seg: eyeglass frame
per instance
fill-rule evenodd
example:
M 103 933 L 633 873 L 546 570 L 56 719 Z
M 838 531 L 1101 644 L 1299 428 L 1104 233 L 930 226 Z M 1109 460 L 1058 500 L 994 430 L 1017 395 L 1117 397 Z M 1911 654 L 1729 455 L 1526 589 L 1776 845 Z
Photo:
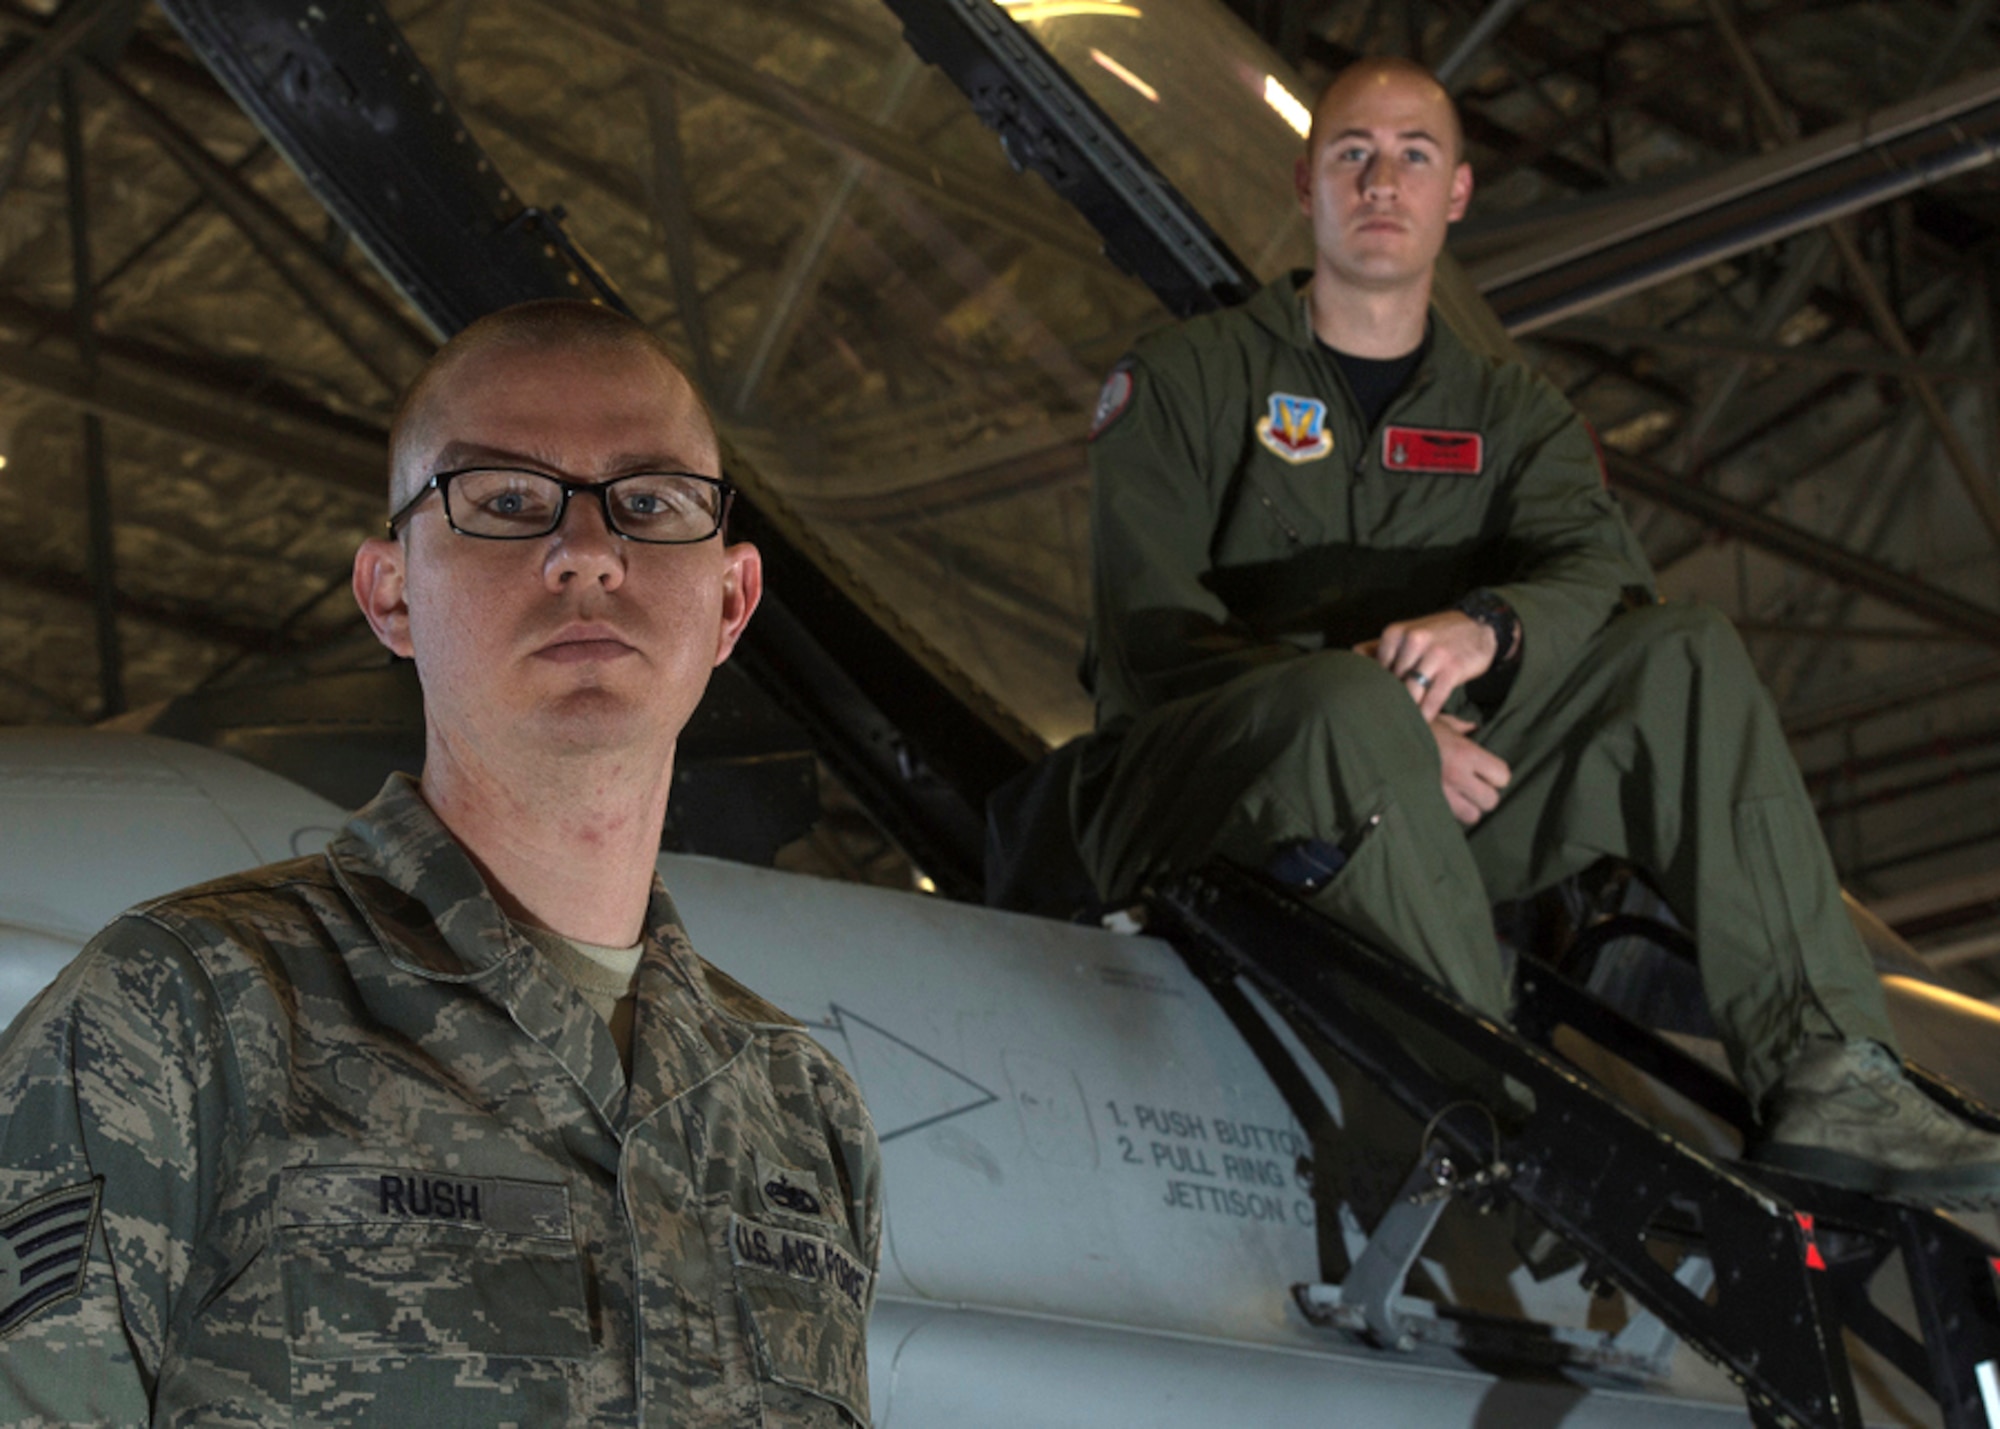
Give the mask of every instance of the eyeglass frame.
M 385 521 L 387 537 L 398 537 L 399 528 L 434 491 L 438 494 L 451 531 L 469 539 L 504 541 L 543 539 L 560 529 L 572 494 L 589 491 L 597 495 L 606 529 L 620 539 L 655 545 L 692 545 L 711 540 L 722 533 L 737 487 L 726 477 L 687 472 L 652 470 L 631 472 L 594 482 L 579 482 L 541 469 L 482 463 L 433 473 L 411 498 Z M 562 492 L 552 523 L 541 532 L 501 535 L 469 531 L 457 525 L 451 511 L 447 488 L 453 479 L 474 472 L 503 472 L 536 477 L 556 483 Z M 687 478 L 715 488 L 719 494 L 715 528 L 705 535 L 672 541 L 633 535 L 621 529 L 611 511 L 608 492 L 615 486 L 630 479 L 661 476 Z

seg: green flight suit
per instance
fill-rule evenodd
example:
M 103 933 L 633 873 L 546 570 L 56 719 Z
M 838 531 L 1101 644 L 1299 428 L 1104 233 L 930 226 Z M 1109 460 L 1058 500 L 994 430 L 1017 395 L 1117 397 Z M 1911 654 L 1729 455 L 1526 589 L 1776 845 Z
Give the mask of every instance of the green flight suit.
M 865 1338 L 881 1235 L 879 1151 L 852 1080 L 795 1022 L 696 957 L 657 881 L 647 910 L 629 1081 L 605 1020 L 530 946 L 413 786 L 398 776 L 319 856 L 276 865 L 154 901 L 114 921 L 9 1028 L 0 1063 L 0 1424 L 652 1425 L 852 1429 L 869 1424 Z
M 1093 681 L 1100 733 L 1080 765 L 1073 803 L 1083 858 L 1106 897 L 1127 897 L 1147 878 L 1219 856 L 1260 868 L 1285 844 L 1317 839 L 1347 848 L 1350 860 L 1313 898 L 1334 919 L 1405 956 L 1487 1013 L 1503 1014 L 1509 1000 L 1488 901 L 1526 895 L 1611 854 L 1644 867 L 1697 938 L 1707 996 L 1748 1093 L 1761 1099 L 1806 1035 L 1893 1039 L 1875 974 L 1847 915 L 1813 811 L 1770 704 L 1732 627 L 1701 605 L 1652 603 L 1650 570 L 1602 475 L 1589 433 L 1555 388 L 1520 365 L 1475 356 L 1434 312 L 1427 354 L 1371 432 L 1335 359 L 1313 336 L 1297 274 L 1231 310 L 1152 336 L 1112 372 L 1093 427 Z M 1510 686 L 1457 691 L 1446 708 L 1480 723 L 1476 738 L 1512 766 L 1500 806 L 1468 832 L 1449 813 L 1436 744 L 1405 684 L 1350 648 L 1393 621 L 1440 611 L 1478 587 L 1495 589 L 1519 615 L 1524 639 Z

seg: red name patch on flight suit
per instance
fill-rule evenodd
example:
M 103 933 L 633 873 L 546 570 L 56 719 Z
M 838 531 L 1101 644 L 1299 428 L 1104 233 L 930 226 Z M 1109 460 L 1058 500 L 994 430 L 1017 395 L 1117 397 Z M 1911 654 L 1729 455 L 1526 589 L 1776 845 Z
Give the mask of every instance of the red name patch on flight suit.
M 1426 473 L 1478 475 L 1483 467 L 1483 436 L 1478 432 L 1400 427 L 1388 427 L 1383 434 L 1382 462 L 1389 470 Z

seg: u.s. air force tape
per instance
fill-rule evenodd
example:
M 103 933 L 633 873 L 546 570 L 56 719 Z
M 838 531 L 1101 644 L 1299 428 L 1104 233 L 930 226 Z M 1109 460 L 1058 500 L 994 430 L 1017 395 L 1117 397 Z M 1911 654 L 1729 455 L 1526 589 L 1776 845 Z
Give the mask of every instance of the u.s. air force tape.
M 759 1272 L 828 1287 L 859 1309 L 866 1306 L 872 1272 L 834 1241 L 733 1215 L 728 1229 L 732 1262 L 739 1271 Z
M 101 1204 L 101 1180 L 95 1179 L 47 1191 L 0 1215 L 0 1338 L 9 1334 L 41 1312 L 80 1293 L 88 1265 L 89 1251 Z

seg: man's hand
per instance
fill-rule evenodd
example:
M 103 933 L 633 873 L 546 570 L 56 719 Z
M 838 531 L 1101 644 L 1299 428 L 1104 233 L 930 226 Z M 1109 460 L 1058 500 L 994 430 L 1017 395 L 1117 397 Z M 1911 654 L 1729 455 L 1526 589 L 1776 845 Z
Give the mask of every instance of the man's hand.
M 1498 655 L 1496 637 L 1490 628 L 1460 611 L 1450 610 L 1387 626 L 1378 640 L 1356 646 L 1357 652 L 1369 656 L 1406 683 L 1426 722 L 1435 722 L 1452 690 L 1486 673 Z
M 1449 808 L 1460 823 L 1470 828 L 1497 805 L 1512 776 L 1508 763 L 1470 738 L 1475 725 L 1458 717 L 1440 714 L 1429 722 L 1438 745 L 1442 764 L 1442 786 Z

